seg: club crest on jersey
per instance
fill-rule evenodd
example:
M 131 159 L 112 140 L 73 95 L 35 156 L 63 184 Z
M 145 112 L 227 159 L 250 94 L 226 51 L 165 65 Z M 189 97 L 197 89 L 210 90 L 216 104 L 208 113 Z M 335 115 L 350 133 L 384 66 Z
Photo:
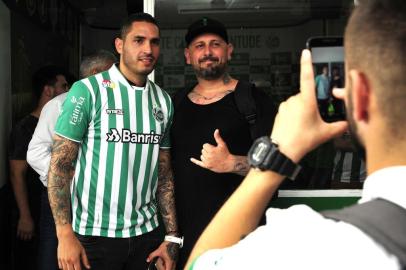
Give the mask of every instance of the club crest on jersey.
M 111 80 L 105 79 L 102 81 L 102 86 L 105 88 L 109 88 L 114 89 L 115 87 L 114 81 L 113 83 Z
M 154 119 L 160 123 L 162 123 L 164 120 L 164 114 L 161 108 L 159 107 L 154 107 L 152 112 L 153 114 Z

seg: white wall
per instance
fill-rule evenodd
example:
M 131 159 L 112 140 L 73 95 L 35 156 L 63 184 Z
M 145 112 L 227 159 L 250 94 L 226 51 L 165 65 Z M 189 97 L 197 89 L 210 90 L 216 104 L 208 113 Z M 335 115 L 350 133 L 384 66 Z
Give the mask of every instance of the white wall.
M 8 161 L 7 158 L 7 145 L 10 128 L 11 118 L 11 72 L 10 74 L 11 66 L 11 59 L 10 36 L 10 14 L 9 10 L 1 0 L 0 3 L 0 97 L 0 106 L 1 110 L 0 117 L 0 188 L 3 187 L 6 181 Z

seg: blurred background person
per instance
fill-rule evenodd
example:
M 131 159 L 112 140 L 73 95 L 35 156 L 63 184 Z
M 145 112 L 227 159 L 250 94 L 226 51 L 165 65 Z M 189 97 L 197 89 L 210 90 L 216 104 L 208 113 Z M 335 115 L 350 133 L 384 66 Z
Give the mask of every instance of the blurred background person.
M 10 180 L 13 188 L 16 206 L 13 217 L 16 238 L 13 244 L 13 261 L 15 269 L 37 269 L 37 259 L 39 239 L 39 229 L 41 192 L 45 189 L 38 180 L 38 175 L 28 164 L 26 158 L 28 146 L 39 118 L 42 109 L 45 104 L 54 97 L 68 90 L 68 84 L 63 70 L 55 66 L 47 66 L 39 69 L 33 76 L 33 83 L 32 87 L 34 96 L 37 101 L 35 109 L 16 124 L 13 128 L 11 132 L 8 157 L 10 169 Z

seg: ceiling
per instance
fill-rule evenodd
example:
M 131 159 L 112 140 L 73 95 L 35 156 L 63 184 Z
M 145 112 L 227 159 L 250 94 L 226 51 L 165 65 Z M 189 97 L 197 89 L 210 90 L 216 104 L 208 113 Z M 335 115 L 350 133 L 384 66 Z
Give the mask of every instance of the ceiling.
M 200 17 L 207 16 L 220 20 L 228 27 L 279 27 L 300 24 L 311 19 L 329 19 L 342 17 L 349 13 L 354 0 L 243 0 L 156 0 L 155 5 L 155 15 L 162 29 L 183 28 Z M 93 28 L 118 29 L 122 19 L 129 13 L 141 10 L 143 1 L 144 0 L 67 0 L 82 13 L 84 22 Z

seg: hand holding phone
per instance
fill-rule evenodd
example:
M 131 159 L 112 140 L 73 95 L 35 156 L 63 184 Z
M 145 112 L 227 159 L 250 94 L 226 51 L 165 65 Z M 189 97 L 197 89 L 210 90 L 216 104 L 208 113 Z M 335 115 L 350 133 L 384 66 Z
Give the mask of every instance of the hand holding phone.
M 343 101 L 334 97 L 332 93 L 332 89 L 337 88 L 343 88 L 345 81 L 344 54 L 342 37 L 312 37 L 307 40 L 306 46 L 312 53 L 312 59 L 315 76 L 315 88 L 318 106 L 321 117 L 326 122 L 332 122 L 344 120 L 346 119 L 345 108 Z

